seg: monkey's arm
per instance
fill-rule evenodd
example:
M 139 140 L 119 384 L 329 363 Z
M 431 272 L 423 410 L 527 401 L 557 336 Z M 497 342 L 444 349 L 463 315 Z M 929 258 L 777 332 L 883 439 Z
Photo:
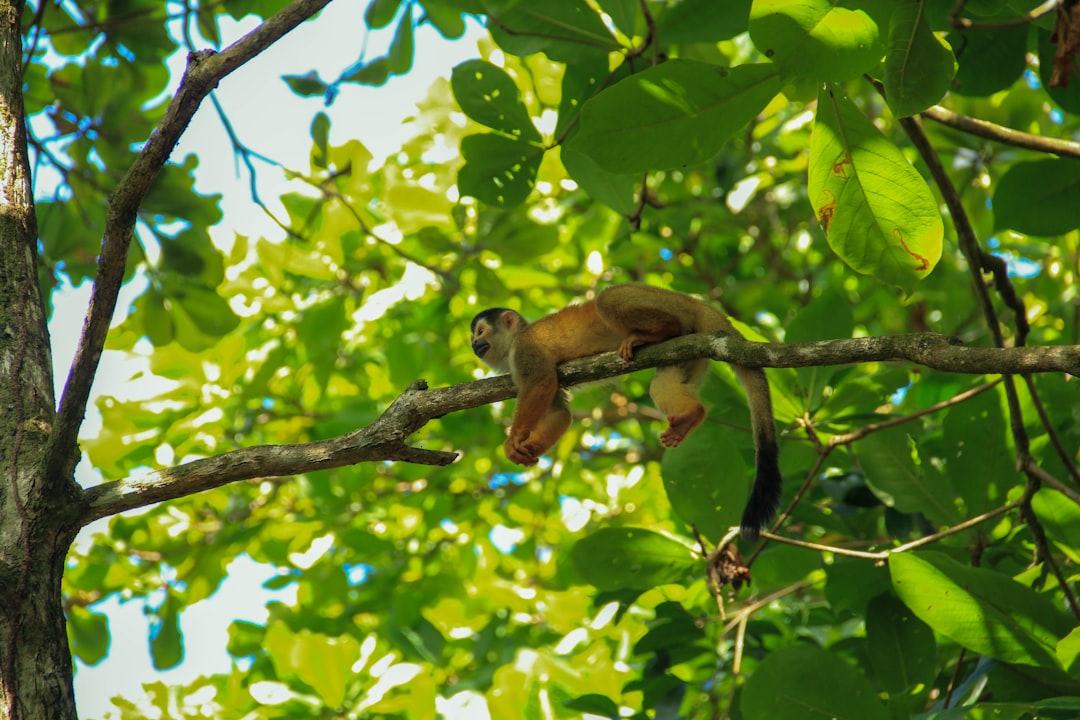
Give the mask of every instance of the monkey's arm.
M 513 462 L 528 466 L 536 463 L 538 459 L 558 438 L 571 422 L 569 412 L 559 392 L 555 360 L 544 348 L 523 333 L 516 341 L 510 359 L 511 371 L 518 393 L 510 434 L 504 446 L 508 458 Z

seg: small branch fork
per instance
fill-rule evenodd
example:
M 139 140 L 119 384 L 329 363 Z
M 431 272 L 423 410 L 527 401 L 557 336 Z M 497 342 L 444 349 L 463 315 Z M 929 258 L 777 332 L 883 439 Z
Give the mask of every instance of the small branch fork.
M 267 445 L 245 448 L 158 471 L 93 487 L 85 492 L 84 524 L 122 511 L 188 495 L 236 481 L 288 475 L 370 461 L 401 461 L 440 466 L 448 465 L 458 458 L 455 452 L 417 448 L 406 444 L 406 439 L 436 417 L 511 398 L 516 394 L 511 379 L 503 376 L 429 390 L 424 380 L 412 384 L 373 424 L 333 438 L 296 445 Z M 779 367 L 823 366 L 860 362 L 905 360 L 943 371 L 970 374 L 1013 372 L 1068 372 L 1080 376 L 1080 346 L 1005 348 L 964 348 L 945 336 L 931 333 L 785 344 L 753 343 L 737 337 L 704 334 L 690 335 L 638 350 L 633 361 L 625 362 L 615 353 L 606 353 L 560 365 L 560 384 L 567 386 L 702 357 L 754 366 Z

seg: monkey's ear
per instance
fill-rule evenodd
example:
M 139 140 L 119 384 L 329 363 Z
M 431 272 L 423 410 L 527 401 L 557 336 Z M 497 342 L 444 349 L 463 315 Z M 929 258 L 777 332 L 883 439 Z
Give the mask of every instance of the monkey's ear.
M 509 331 L 516 332 L 522 329 L 525 324 L 524 318 L 518 313 L 512 310 L 508 310 L 499 315 L 499 323 Z

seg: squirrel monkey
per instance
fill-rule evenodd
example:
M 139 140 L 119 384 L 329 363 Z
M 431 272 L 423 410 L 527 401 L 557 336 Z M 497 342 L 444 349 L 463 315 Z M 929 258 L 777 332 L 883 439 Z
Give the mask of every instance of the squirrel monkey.
M 494 370 L 511 373 L 518 395 L 510 433 L 504 445 L 507 458 L 516 463 L 531 467 L 570 426 L 571 417 L 564 394 L 559 391 L 556 368 L 560 362 L 615 350 L 624 360 L 631 360 L 635 347 L 697 332 L 721 332 L 741 337 L 726 316 L 701 301 L 678 292 L 627 283 L 606 288 L 592 301 L 567 307 L 530 324 L 518 312 L 505 308 L 491 308 L 476 315 L 471 322 L 471 343 L 474 353 Z M 782 486 L 778 463 L 778 449 L 767 379 L 763 369 L 732 365 L 747 392 L 756 451 L 756 478 L 741 520 L 742 537 L 752 541 L 774 516 L 781 498 Z M 659 438 L 665 447 L 675 447 L 704 420 L 706 412 L 697 395 L 710 365 L 708 358 L 658 368 L 649 392 L 656 405 L 667 417 L 669 424 Z

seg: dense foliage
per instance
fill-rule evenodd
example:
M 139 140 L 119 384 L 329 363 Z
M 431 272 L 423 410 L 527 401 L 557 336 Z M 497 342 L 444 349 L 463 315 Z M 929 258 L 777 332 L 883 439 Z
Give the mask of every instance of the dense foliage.
M 378 85 L 411 69 L 416 26 L 427 22 L 452 39 L 477 15 L 491 32 L 478 54 L 433 86 L 412 121 L 416 136 L 381 164 L 359 141 L 331 144 L 329 114 L 312 117 L 310 167 L 287 169 L 308 188 L 283 197 L 282 237 L 237 236 L 225 250 L 210 241 L 220 199 L 195 193 L 191 156 L 166 167 L 141 210 L 127 273 L 145 288 L 108 340 L 110 349 L 146 353 L 153 374 L 172 382 L 158 398 L 102 401 L 103 431 L 82 446 L 107 481 L 243 446 L 323 439 L 369 423 L 417 377 L 438 387 L 481 376 L 468 344 L 467 322 L 480 308 L 505 304 L 535 318 L 615 282 L 641 281 L 707 297 L 751 338 L 793 342 L 934 330 L 975 345 L 1076 344 L 1080 335 L 1080 147 L 1080 73 L 1070 41 L 1080 24 L 1075 2 L 1032 13 L 1036 0 L 372 0 L 368 28 L 394 28 L 390 51 L 323 79 L 298 57 L 286 80 L 299 96 L 332 98 L 357 83 Z M 103 534 L 70 555 L 64 586 L 73 654 L 91 665 L 108 654 L 109 625 L 94 603 L 111 596 L 147 599 L 155 665 L 167 669 L 184 659 L 178 614 L 217 591 L 233 558 L 244 554 L 279 571 L 271 586 L 296 588 L 296 604 L 273 603 L 266 624 L 233 623 L 229 635 L 234 671 L 150 695 L 160 717 L 433 717 L 456 709 L 494 718 L 592 717 L 725 718 L 1074 717 L 1080 710 L 1080 612 L 1073 590 L 1080 543 L 1080 399 L 1076 378 L 1050 373 L 1022 379 L 948 374 L 902 363 L 770 371 L 789 513 L 777 532 L 810 544 L 743 547 L 750 585 L 715 588 L 709 555 L 740 514 L 754 462 L 745 401 L 728 367 L 717 364 L 705 388 L 710 419 L 678 450 L 662 452 L 644 374 L 576 392 L 574 427 L 539 467 L 522 472 L 500 450 L 512 403 L 449 415 L 425 428 L 415 444 L 462 454 L 452 467 L 373 463 L 234 484 L 111 520 Z M 93 276 L 108 196 L 169 101 L 166 56 L 219 43 L 219 15 L 271 14 L 282 2 L 173 3 L 64 2 L 26 9 L 27 101 L 35 166 L 60 178 L 38 194 L 42 292 Z M 130 699 L 117 701 L 120 719 L 146 716 Z

